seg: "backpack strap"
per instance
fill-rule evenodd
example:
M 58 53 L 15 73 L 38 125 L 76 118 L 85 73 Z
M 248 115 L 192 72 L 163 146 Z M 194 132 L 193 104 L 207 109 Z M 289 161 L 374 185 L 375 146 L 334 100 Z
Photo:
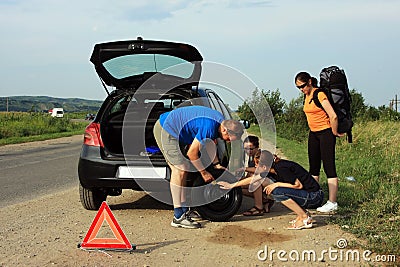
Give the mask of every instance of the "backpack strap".
M 310 105 L 313 100 L 315 104 L 315 105 L 320 108 L 323 109 L 322 105 L 319 100 L 318 97 L 318 93 L 323 92 L 324 92 L 324 90 L 320 88 L 317 88 L 314 92 L 312 97 L 309 103 Z

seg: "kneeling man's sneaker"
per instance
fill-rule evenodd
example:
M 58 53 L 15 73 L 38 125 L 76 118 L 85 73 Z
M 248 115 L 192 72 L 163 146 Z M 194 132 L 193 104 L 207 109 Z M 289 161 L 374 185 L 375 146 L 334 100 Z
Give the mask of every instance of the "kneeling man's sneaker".
M 201 224 L 197 222 L 195 222 L 189 217 L 188 217 L 185 213 L 178 219 L 174 217 L 172 223 L 171 221 L 171 226 L 175 227 L 179 227 L 191 229 L 196 229 L 201 227 Z
M 328 200 L 327 203 L 320 207 L 316 209 L 319 212 L 326 213 L 336 211 L 338 209 L 338 205 L 337 202 L 332 202 Z

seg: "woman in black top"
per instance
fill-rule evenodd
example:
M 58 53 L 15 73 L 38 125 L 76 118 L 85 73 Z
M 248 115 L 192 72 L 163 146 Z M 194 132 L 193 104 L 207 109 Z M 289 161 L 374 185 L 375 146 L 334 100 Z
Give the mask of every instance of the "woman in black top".
M 311 175 L 301 166 L 293 161 L 283 160 L 275 156 L 267 150 L 260 150 L 255 156 L 255 161 L 257 168 L 255 174 L 251 177 L 246 178 L 235 183 L 230 183 L 222 181 L 218 183 L 222 189 L 229 189 L 240 186 L 254 184 L 256 188 L 261 184 L 266 193 L 271 195 L 275 201 L 280 202 L 297 214 L 296 220 L 290 221 L 291 225 L 288 229 L 298 230 L 312 227 L 312 220 L 305 209 L 319 207 L 323 201 L 324 195 L 319 185 Z M 273 183 L 267 176 L 271 177 L 277 182 Z
M 260 162 L 265 161 L 267 162 L 273 160 L 272 166 L 270 170 L 270 173 L 276 182 L 265 187 L 264 191 L 273 197 L 275 201 L 280 202 L 287 207 L 296 213 L 297 216 L 295 220 L 291 221 L 292 226 L 287 229 L 293 229 L 295 230 L 312 227 L 312 220 L 305 209 L 308 208 L 316 208 L 320 206 L 324 198 L 324 194 L 316 180 L 301 166 L 295 162 L 287 160 L 283 160 L 273 155 L 268 151 L 263 150 L 260 156 Z

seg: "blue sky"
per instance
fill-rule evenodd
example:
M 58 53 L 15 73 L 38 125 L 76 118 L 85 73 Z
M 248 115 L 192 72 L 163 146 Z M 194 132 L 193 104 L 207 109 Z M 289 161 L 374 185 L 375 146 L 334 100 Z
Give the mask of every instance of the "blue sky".
M 239 1 L 232 0 L 220 1 L 205 0 L 195 1 L 110 1 L 100 0 L 92 1 L 58 0 L 0 0 L 0 53 L 1 57 L 0 72 L 0 96 L 27 95 L 45 95 L 57 97 L 73 97 L 102 100 L 107 96 L 89 60 L 94 44 L 100 42 L 131 39 L 141 36 L 145 38 L 189 43 L 198 48 L 206 61 L 227 65 L 239 71 L 248 77 L 260 88 L 266 90 L 279 89 L 283 98 L 288 101 L 298 96 L 293 79 L 298 71 L 307 71 L 317 77 L 322 68 L 331 65 L 338 65 L 346 70 L 350 87 L 362 93 L 367 103 L 374 106 L 387 105 L 398 94 L 400 99 L 400 85 L 397 81 L 400 69 L 400 0 L 355 0 L 339 1 L 297 0 L 265 1 L 261 0 Z

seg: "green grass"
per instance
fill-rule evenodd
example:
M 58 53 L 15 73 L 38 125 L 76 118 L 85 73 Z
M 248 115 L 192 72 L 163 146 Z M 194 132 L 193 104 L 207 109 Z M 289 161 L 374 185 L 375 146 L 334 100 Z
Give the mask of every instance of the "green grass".
M 83 134 L 84 130 L 88 123 L 85 121 L 72 121 L 70 117 L 81 116 L 80 114 L 78 115 L 69 114 L 62 118 L 55 118 L 46 113 L 11 112 L 0 112 L 0 145 L 26 142 L 50 139 L 78 134 Z
M 399 233 L 400 225 L 400 185 L 399 181 L 400 163 L 400 153 L 399 149 L 400 135 L 400 122 L 393 122 L 375 121 L 377 122 L 359 123 L 354 127 L 354 144 L 349 144 L 342 140 L 337 145 L 337 166 L 339 177 L 341 177 L 338 197 L 339 203 L 343 208 L 341 214 L 351 213 L 352 216 L 339 217 L 337 222 L 349 225 L 350 231 L 360 237 L 367 239 L 369 248 L 376 252 L 393 253 L 400 254 L 400 237 Z M 342 177 L 353 176 L 357 182 L 349 182 Z
M 336 150 L 336 161 L 339 183 L 338 201 L 340 208 L 332 223 L 349 226 L 345 230 L 366 241 L 366 245 L 358 244 L 358 245 L 377 253 L 395 254 L 400 256 L 400 183 L 399 179 L 400 167 L 400 151 L 399 147 L 400 141 L 400 122 L 377 121 L 373 122 L 358 122 L 353 129 L 353 143 L 349 144 L 344 138 L 338 139 Z M 307 144 L 306 140 L 301 143 L 277 137 L 277 145 L 288 159 L 295 161 L 308 168 Z M 327 194 L 326 175 L 321 171 L 321 186 Z M 357 181 L 353 182 L 347 180 L 350 175 Z M 254 134 L 258 133 L 251 128 L 250 130 Z
M 13 144 L 23 143 L 36 141 L 40 141 L 65 137 L 76 135 L 83 134 L 83 130 L 76 130 L 78 131 L 73 131 L 61 133 L 46 134 L 40 135 L 36 135 L 24 137 L 13 137 L 2 139 L 0 139 L 0 146 L 4 145 Z

